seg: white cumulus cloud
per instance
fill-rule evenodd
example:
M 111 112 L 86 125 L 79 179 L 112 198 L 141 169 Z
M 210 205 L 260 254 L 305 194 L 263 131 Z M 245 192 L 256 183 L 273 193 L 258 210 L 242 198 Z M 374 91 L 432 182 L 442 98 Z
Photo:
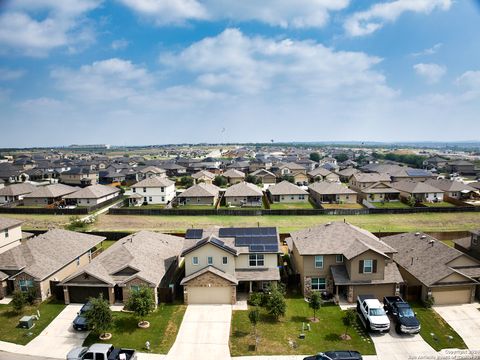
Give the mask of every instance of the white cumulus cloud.
M 446 74 L 447 70 L 445 66 L 433 63 L 418 63 L 413 66 L 413 68 L 418 75 L 424 78 L 427 82 L 432 84 L 440 81 L 442 77 Z

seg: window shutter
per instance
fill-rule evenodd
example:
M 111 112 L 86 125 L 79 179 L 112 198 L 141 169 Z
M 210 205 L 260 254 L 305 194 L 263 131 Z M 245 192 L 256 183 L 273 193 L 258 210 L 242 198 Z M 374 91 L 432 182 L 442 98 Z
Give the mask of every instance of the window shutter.
M 377 272 L 377 260 L 373 260 L 373 268 L 372 272 L 375 273 Z
M 360 260 L 359 263 L 359 273 L 361 274 L 363 273 L 364 265 L 364 260 Z

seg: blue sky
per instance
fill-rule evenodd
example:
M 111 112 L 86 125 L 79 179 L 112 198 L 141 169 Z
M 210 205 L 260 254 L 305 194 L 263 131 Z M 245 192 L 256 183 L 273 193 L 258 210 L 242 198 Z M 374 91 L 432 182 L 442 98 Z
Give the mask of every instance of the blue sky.
M 478 35 L 480 24 L 480 0 L 264 0 L 260 2 L 251 0 L 7 0 L 0 2 L 0 110 L 1 147 L 45 146 L 66 145 L 74 143 L 143 144 L 217 142 L 361 140 L 365 141 L 480 140 L 480 50 Z

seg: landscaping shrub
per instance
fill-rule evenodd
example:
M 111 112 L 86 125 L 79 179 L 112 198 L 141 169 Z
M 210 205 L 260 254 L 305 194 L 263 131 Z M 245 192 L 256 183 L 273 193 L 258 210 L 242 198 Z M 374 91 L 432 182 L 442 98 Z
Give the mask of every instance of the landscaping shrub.
M 26 302 L 30 305 L 34 305 L 34 304 L 37 299 L 37 289 L 35 288 L 29 288 L 27 292 L 23 294 Z
M 269 314 L 275 317 L 276 320 L 285 315 L 286 311 L 286 303 L 285 298 L 282 292 L 278 288 L 274 287 L 271 291 L 268 297 L 268 301 L 266 305 Z
M 15 291 L 12 295 L 12 297 L 11 304 L 15 312 L 20 313 L 23 309 L 26 304 L 26 302 L 25 297 L 23 293 L 19 291 Z
M 143 322 L 143 319 L 151 312 L 155 309 L 155 304 L 154 295 L 152 289 L 145 286 L 141 286 L 138 291 L 133 291 L 130 296 L 127 302 L 126 306 L 129 310 L 133 311 L 135 315 L 139 318 L 140 322 Z

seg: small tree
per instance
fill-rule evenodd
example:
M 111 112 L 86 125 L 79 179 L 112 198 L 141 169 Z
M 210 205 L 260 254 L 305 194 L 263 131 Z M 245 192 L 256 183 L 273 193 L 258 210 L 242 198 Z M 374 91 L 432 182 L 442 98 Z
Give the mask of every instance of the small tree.
M 251 183 L 253 184 L 257 184 L 257 177 L 253 175 L 249 174 L 245 176 L 245 182 Z
M 190 176 L 182 176 L 180 180 L 180 184 L 186 188 L 190 187 L 192 186 L 194 181 L 192 177 Z
M 26 304 L 26 300 L 24 295 L 23 293 L 19 291 L 15 291 L 12 295 L 12 297 L 11 304 L 15 312 L 20 313 L 23 309 Z
M 34 304 L 37 299 L 37 289 L 34 287 L 30 287 L 32 288 L 28 288 L 27 292 L 23 294 L 25 301 L 30 305 L 34 305 Z
M 268 300 L 266 306 L 267 309 L 269 314 L 274 316 L 277 321 L 280 317 L 285 315 L 286 311 L 286 304 L 284 296 L 278 289 L 274 287 L 269 295 Z
M 313 320 L 314 322 L 318 320 L 316 317 L 316 311 L 320 309 L 322 304 L 322 302 L 320 294 L 317 292 L 313 292 L 310 298 L 309 305 L 310 308 L 313 309 L 314 315 Z
M 348 330 L 354 323 L 356 319 L 356 313 L 355 309 L 350 309 L 346 311 L 342 319 L 342 321 L 345 327 L 346 327 L 345 331 L 344 338 L 347 338 L 348 334 Z
M 251 325 L 252 323 L 255 341 L 255 352 L 257 349 L 257 345 L 258 341 L 257 330 L 256 326 L 259 321 L 260 315 L 259 311 L 256 307 L 255 309 L 251 310 L 248 315 Z
M 213 182 L 214 184 L 215 185 L 219 187 L 226 186 L 228 182 L 227 178 L 223 177 L 225 176 L 217 175 L 214 180 Z
M 318 152 L 314 152 L 309 155 L 310 160 L 317 162 L 321 161 L 320 160 L 320 154 Z
M 89 327 L 95 334 L 101 336 L 105 334 L 112 325 L 113 321 L 112 311 L 111 310 L 108 302 L 104 299 L 102 294 L 100 294 L 99 298 L 89 298 L 91 305 L 90 309 L 85 312 L 85 316 Z
M 407 199 L 407 204 L 411 207 L 415 207 L 416 203 L 416 200 L 414 196 L 409 196 Z
M 286 174 L 285 176 L 284 174 L 281 178 L 282 181 L 287 181 L 291 183 L 294 183 L 295 181 L 294 177 L 292 175 Z
M 155 309 L 154 295 L 152 289 L 145 286 L 141 286 L 137 291 L 133 291 L 130 296 L 127 302 L 126 306 L 129 310 L 133 311 L 135 315 L 139 318 L 139 325 L 146 323 L 143 319 L 151 312 Z

